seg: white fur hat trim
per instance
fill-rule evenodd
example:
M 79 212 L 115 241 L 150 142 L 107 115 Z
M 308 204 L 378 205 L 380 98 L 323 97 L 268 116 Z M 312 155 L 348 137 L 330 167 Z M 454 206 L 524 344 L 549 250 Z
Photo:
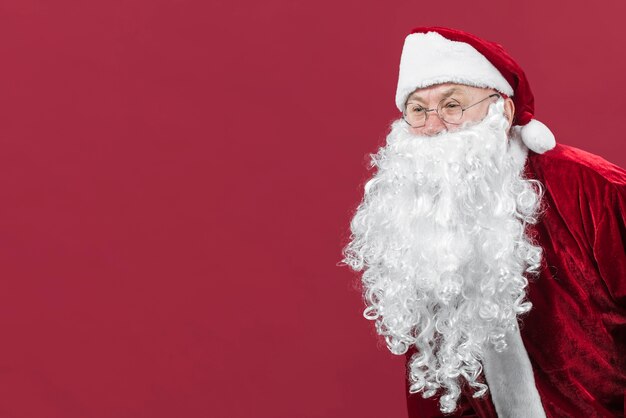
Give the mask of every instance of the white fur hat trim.
M 493 64 L 473 47 L 465 42 L 452 41 L 435 32 L 413 33 L 406 37 L 401 56 L 398 83 L 396 95 L 396 104 L 401 113 L 408 97 L 415 89 L 450 82 L 480 87 L 493 88 L 509 96 L 513 96 L 513 89 Z

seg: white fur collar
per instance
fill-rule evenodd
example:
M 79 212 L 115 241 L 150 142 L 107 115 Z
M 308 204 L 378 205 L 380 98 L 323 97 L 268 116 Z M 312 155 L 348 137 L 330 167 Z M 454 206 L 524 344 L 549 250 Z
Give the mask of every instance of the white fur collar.
M 491 392 L 491 397 L 499 418 L 546 418 L 539 394 L 536 388 L 531 364 L 521 338 L 517 325 L 514 330 L 507 333 L 506 340 L 508 347 L 501 353 L 496 352 L 492 347 L 487 348 L 483 363 L 486 380 Z

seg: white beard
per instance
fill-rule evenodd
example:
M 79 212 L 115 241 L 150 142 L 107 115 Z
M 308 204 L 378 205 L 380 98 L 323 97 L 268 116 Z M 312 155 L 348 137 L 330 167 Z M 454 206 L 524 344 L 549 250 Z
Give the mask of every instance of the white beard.
M 524 152 L 518 140 L 509 141 L 506 134 L 507 121 L 503 114 L 503 99 L 491 105 L 488 116 L 479 123 L 455 132 L 426 137 L 413 135 L 402 120 L 395 121 L 387 138 L 387 144 L 372 156 L 372 165 L 378 169 L 365 186 L 365 195 L 351 223 L 351 241 L 344 250 L 345 262 L 357 271 L 363 271 L 364 298 L 366 302 L 365 318 L 376 321 L 377 332 L 384 337 L 391 352 L 403 355 L 412 344 L 418 349 L 409 364 L 410 391 L 428 397 L 441 393 L 440 408 L 445 414 L 455 410 L 463 379 L 475 390 L 474 397 L 483 395 L 488 387 L 478 381 L 487 343 L 499 352 L 506 348 L 505 333 L 516 326 L 518 316 L 530 310 L 531 304 L 525 301 L 526 273 L 536 273 L 541 259 L 541 248 L 532 245 L 525 233 L 526 224 L 535 223 L 541 196 L 540 183 L 523 178 Z

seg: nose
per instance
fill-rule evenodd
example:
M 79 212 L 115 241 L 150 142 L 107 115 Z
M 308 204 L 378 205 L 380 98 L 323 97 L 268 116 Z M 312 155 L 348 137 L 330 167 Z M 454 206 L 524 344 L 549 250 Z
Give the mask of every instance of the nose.
M 434 112 L 429 113 L 425 122 L 425 124 L 422 128 L 422 133 L 429 136 L 433 136 L 447 129 L 445 124 L 436 111 L 432 111 Z

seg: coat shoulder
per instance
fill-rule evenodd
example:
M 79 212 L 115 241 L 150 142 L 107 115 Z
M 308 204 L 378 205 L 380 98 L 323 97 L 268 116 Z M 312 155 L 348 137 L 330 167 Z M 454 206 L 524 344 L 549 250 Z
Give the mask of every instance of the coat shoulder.
M 559 178 L 563 181 L 570 182 L 578 177 L 593 178 L 598 181 L 611 184 L 619 189 L 625 190 L 626 186 L 626 170 L 608 161 L 601 157 L 583 150 L 570 146 L 561 144 L 557 144 L 555 148 L 543 154 L 539 154 L 529 151 L 528 156 L 528 163 L 531 170 L 541 178 L 553 180 Z

